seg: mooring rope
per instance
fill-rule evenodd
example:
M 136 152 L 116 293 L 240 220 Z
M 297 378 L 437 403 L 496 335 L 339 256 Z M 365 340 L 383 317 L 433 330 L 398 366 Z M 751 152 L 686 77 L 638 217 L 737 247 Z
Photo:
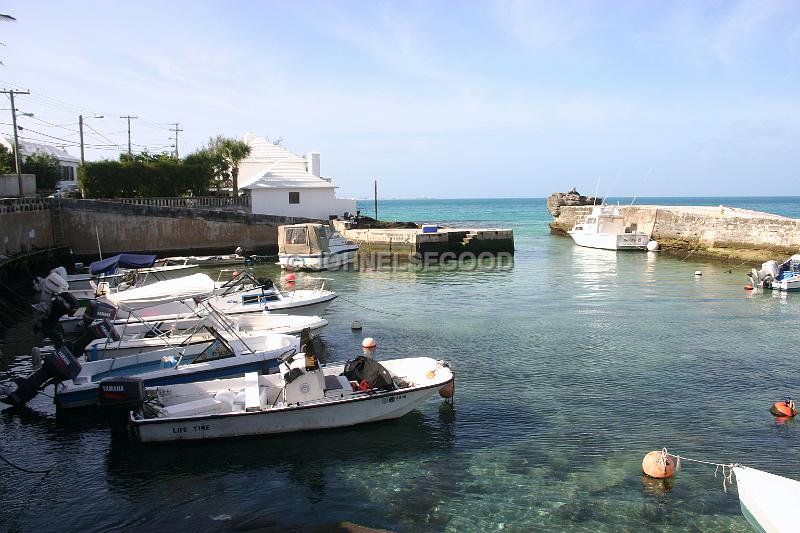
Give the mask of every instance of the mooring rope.
M 723 488 L 724 492 L 727 493 L 727 485 L 733 483 L 733 467 L 743 466 L 738 463 L 718 463 L 710 461 L 695 459 L 684 456 L 669 453 L 666 447 L 661 449 L 662 461 L 666 462 L 666 457 L 673 457 L 676 461 L 675 470 L 678 471 L 681 469 L 681 460 L 713 466 L 715 466 L 714 477 L 716 478 L 719 471 L 722 470 Z
M 26 473 L 35 474 L 47 474 L 51 472 L 52 468 L 44 470 L 31 470 L 17 465 L 13 463 L 7 459 L 0 453 L 0 460 L 1 460 L 10 466 L 18 470 Z
M 398 317 L 402 317 L 403 315 L 398 314 L 372 308 L 359 304 L 339 294 L 338 297 L 339 298 L 357 307 L 373 312 L 390 316 Z

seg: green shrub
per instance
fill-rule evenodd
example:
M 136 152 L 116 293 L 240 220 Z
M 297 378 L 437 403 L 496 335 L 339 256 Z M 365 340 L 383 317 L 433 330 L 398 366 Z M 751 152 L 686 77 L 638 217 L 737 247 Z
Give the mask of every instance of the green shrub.
M 25 174 L 35 174 L 37 189 L 54 189 L 57 183 L 61 178 L 61 170 L 59 160 L 54 156 L 37 152 L 27 157 L 21 166 L 21 172 Z

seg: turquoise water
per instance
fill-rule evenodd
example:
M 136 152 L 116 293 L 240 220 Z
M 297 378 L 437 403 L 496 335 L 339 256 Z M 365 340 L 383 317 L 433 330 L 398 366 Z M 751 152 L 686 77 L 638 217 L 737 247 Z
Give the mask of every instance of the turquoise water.
M 57 467 L 46 479 L 5 469 L 0 477 L 0 529 L 46 529 L 90 530 L 168 527 L 212 531 L 312 525 L 342 520 L 399 531 L 751 531 L 740 512 L 735 485 L 726 491 L 712 467 L 686 463 L 670 485 L 644 478 L 639 467 L 646 452 L 666 446 L 674 453 L 717 462 L 739 462 L 800 480 L 800 427 L 794 420 L 779 425 L 767 411 L 772 402 L 800 391 L 796 370 L 800 297 L 743 291 L 747 266 L 644 253 L 616 253 L 575 247 L 569 239 L 549 235 L 543 199 L 509 200 L 432 200 L 380 202 L 380 217 L 436 223 L 513 227 L 517 250 L 512 268 L 401 268 L 394 271 L 342 272 L 300 275 L 300 287 L 324 283 L 341 295 L 328 309 L 329 324 L 322 332 L 329 361 L 358 355 L 362 336 L 377 338 L 376 359 L 423 355 L 449 360 L 456 373 L 455 409 L 451 411 L 436 397 L 402 420 L 340 430 L 184 446 L 139 446 L 111 438 L 102 420 L 91 413 L 60 413 L 57 417 L 48 397 L 37 397 L 27 411 L 0 410 L 0 453 L 30 468 Z M 800 199 L 705 199 L 705 204 L 738 206 L 799 216 Z M 26 352 L 31 338 L 25 324 L 9 331 L 1 348 L 5 354 Z M 26 357 L 18 357 L 1 370 L 25 374 L 29 369 Z M 274 265 L 260 265 L 257 273 L 279 278 Z M 348 327 L 356 318 L 365 325 L 358 335 Z

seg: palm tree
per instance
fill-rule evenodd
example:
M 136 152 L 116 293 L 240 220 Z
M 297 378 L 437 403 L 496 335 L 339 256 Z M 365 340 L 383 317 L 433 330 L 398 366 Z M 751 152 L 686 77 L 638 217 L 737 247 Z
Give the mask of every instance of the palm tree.
M 238 197 L 238 183 L 239 163 L 251 154 L 251 146 L 242 141 L 231 139 L 225 139 L 221 144 L 219 148 L 220 154 L 230 166 L 232 182 L 232 194 Z
M 16 18 L 10 15 L 4 14 L 0 14 L 0 22 L 9 22 L 16 21 Z M 0 45 L 5 46 L 5 44 L 4 43 L 0 43 Z M 4 65 L 2 61 L 0 61 L 0 65 Z

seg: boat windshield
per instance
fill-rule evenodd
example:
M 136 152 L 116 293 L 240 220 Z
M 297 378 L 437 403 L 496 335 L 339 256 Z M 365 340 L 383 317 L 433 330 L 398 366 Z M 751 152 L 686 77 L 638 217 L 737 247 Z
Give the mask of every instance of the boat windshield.
M 205 326 L 205 328 L 214 338 L 211 344 L 190 362 L 192 364 L 226 358 L 236 356 L 232 348 L 226 340 L 212 326 Z

